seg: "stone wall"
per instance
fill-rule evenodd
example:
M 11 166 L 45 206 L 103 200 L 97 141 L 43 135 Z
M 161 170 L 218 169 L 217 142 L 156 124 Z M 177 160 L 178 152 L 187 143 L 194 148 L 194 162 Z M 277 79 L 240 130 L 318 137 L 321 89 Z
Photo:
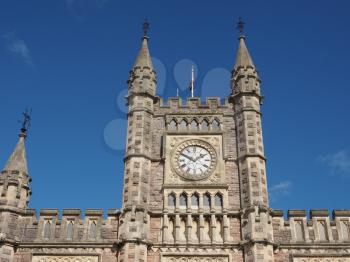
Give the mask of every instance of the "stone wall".
M 21 244 L 32 243 L 88 243 L 111 243 L 116 241 L 118 237 L 118 218 L 121 211 L 114 209 L 109 210 L 105 219 L 102 209 L 86 209 L 84 213 L 78 209 L 64 209 L 61 215 L 57 209 L 41 209 L 39 218 L 37 216 L 36 211 L 32 209 L 27 209 L 24 215 L 19 218 L 17 229 L 19 233 L 19 240 Z
M 273 210 L 272 215 L 273 230 L 275 245 L 275 262 L 298 261 L 308 262 L 311 261 L 319 262 L 326 261 L 348 261 L 350 258 L 350 210 L 334 210 L 330 217 L 328 210 L 311 210 L 308 217 L 306 210 L 289 210 L 287 219 L 284 218 L 283 211 L 279 210 Z

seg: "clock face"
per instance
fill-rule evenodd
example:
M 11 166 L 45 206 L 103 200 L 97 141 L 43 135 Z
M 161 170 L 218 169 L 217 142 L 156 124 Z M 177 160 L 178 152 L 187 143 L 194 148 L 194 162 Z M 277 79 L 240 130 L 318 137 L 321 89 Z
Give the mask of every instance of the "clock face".
M 173 162 L 174 167 L 176 172 L 181 176 L 187 179 L 194 180 L 198 180 L 203 179 L 209 176 L 213 170 L 215 166 L 216 162 L 216 155 L 215 151 L 210 144 L 204 141 L 198 140 L 190 140 L 184 142 L 177 147 L 175 151 Z
M 183 172 L 186 172 L 191 175 L 194 175 L 203 173 L 207 171 L 211 164 L 211 156 L 207 149 L 204 148 L 196 145 L 192 145 L 194 146 L 188 146 L 183 149 L 180 153 L 178 160 L 178 164 Z

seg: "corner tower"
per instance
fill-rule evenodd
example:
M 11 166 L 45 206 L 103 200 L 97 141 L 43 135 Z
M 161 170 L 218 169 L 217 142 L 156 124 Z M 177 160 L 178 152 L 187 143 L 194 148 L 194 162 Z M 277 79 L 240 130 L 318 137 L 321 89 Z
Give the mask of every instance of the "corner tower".
M 272 229 L 267 188 L 265 159 L 263 141 L 261 119 L 261 111 L 262 97 L 260 87 L 260 79 L 256 68 L 245 44 L 245 38 L 241 31 L 239 38 L 239 46 L 231 80 L 232 93 L 231 98 L 233 102 L 235 111 L 236 134 L 237 142 L 237 162 L 239 170 L 240 184 L 242 241 L 244 248 L 244 253 L 245 261 L 273 261 L 273 240 Z M 238 26 L 242 26 L 242 21 L 240 21 Z
M 147 35 L 148 23 L 144 22 L 144 33 L 140 50 L 133 67 L 129 74 L 127 102 L 128 108 L 128 119 L 127 136 L 125 156 L 124 185 L 120 232 L 119 233 L 119 239 L 121 248 L 119 257 L 119 261 L 147 261 L 147 254 L 149 218 L 149 210 L 148 206 L 150 191 L 150 182 L 152 158 L 151 146 L 152 142 L 152 134 L 151 130 L 153 119 L 153 106 L 156 99 L 156 74 L 153 68 L 152 62 L 148 46 L 149 39 Z
M 25 139 L 27 135 L 27 131 L 25 127 L 23 127 L 19 135 L 19 139 L 17 144 L 0 175 L 0 243 L 1 241 L 0 250 L 0 259 L 4 261 L 12 261 L 15 249 L 19 242 L 21 237 L 21 233 L 18 228 L 19 226 L 21 216 L 25 215 L 31 193 L 30 186 L 31 179 L 28 173 L 25 145 Z

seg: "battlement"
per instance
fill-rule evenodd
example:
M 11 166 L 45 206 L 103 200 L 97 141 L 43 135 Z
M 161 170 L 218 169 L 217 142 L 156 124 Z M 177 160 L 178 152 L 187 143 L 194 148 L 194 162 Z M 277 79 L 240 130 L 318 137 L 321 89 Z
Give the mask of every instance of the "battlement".
M 110 209 L 106 212 L 105 213 L 103 209 L 86 209 L 84 210 L 76 208 L 72 208 L 64 209 L 60 212 L 60 210 L 58 209 L 54 209 L 49 208 L 45 209 L 40 209 L 38 214 L 37 209 L 26 209 L 25 213 L 24 214 L 25 217 L 32 217 L 39 221 L 43 219 L 54 218 L 61 220 L 67 217 L 75 217 L 81 219 L 85 219 L 91 217 L 99 218 L 103 219 L 113 217 L 118 217 L 121 212 L 119 209 Z
M 295 217 L 303 217 L 307 218 L 311 220 L 316 217 L 327 217 L 332 220 L 333 220 L 339 217 L 350 217 L 350 209 L 336 209 L 332 211 L 332 216 L 330 216 L 329 211 L 330 210 L 324 209 L 311 209 L 308 215 L 308 211 L 303 209 L 293 209 L 287 211 L 287 216 L 288 218 Z M 284 217 L 284 211 L 282 210 L 277 210 L 277 209 L 272 211 L 272 216 L 275 217 Z
M 272 210 L 272 221 L 275 241 L 281 244 L 299 243 L 310 243 L 319 242 L 326 243 L 345 242 L 350 243 L 350 210 L 333 210 L 332 215 L 330 215 L 328 209 L 313 209 L 308 212 L 305 210 L 288 210 L 286 219 L 285 219 L 283 210 Z
M 24 233 L 22 237 L 23 242 L 56 242 L 54 243 L 62 242 L 102 242 L 102 243 L 114 241 L 118 238 L 118 229 L 120 210 L 116 209 L 109 209 L 106 213 L 101 209 L 87 209 L 83 211 L 79 209 L 63 209 L 61 212 L 57 209 L 40 209 L 39 216 L 35 209 L 27 209 L 23 215 L 18 217 L 18 231 Z M 10 235 L 6 237 L 12 238 Z
M 181 108 L 192 109 L 201 109 L 199 108 L 205 109 L 205 108 L 209 109 L 226 108 L 230 107 L 229 101 L 227 96 L 222 104 L 220 97 L 207 97 L 203 102 L 200 97 L 188 97 L 187 100 L 184 100 L 180 97 L 171 97 L 166 101 L 162 99 L 164 98 L 158 97 L 158 99 L 155 105 L 156 108 L 162 108 L 177 109 Z

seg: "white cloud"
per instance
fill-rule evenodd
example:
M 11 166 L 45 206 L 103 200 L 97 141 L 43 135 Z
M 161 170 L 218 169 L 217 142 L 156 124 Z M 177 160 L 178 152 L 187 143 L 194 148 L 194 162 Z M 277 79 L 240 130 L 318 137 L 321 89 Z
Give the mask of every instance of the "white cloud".
M 292 186 L 292 183 L 289 181 L 283 181 L 279 183 L 271 186 L 269 189 L 269 193 L 270 199 L 271 201 L 275 201 L 278 197 L 285 196 L 290 194 L 290 190 Z
M 333 154 L 331 154 L 319 157 L 319 160 L 325 164 L 330 170 L 332 174 L 339 175 L 350 175 L 350 156 L 349 152 L 345 150 L 341 150 Z
M 15 32 L 14 32 L 7 34 L 3 35 L 3 37 L 7 42 L 7 49 L 17 57 L 19 58 L 28 65 L 30 66 L 34 66 L 34 65 L 30 50 L 25 42 L 21 39 L 16 36 Z

